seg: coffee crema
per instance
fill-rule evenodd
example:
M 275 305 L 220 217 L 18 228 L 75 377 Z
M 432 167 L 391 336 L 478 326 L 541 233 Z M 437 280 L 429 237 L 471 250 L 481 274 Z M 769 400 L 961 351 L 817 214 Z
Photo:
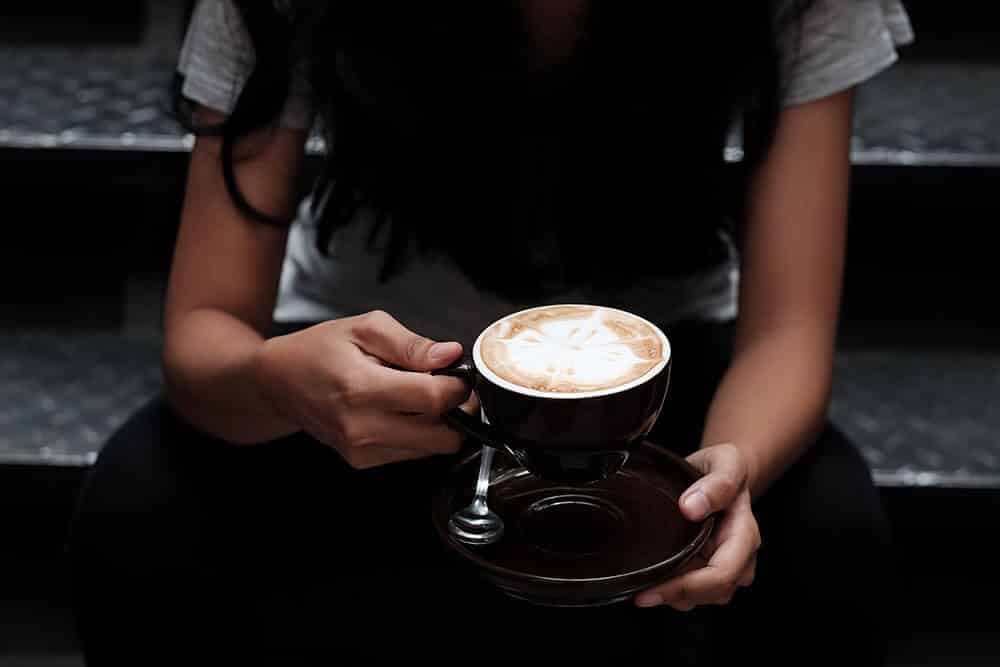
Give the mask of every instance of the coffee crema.
M 501 379 L 518 386 L 539 392 L 568 394 L 612 390 L 642 377 L 664 360 L 664 343 L 657 331 L 642 319 L 624 312 L 595 306 L 560 305 L 533 309 L 515 314 L 494 324 L 484 332 L 479 341 L 479 354 L 486 367 Z

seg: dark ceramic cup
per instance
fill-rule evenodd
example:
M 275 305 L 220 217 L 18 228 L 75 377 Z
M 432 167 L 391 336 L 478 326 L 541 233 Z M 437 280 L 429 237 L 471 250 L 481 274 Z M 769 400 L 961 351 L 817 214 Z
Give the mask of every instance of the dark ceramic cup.
M 668 390 L 672 362 L 670 344 L 665 334 L 653 324 L 630 313 L 626 313 L 651 327 L 662 340 L 663 357 L 661 362 L 637 379 L 607 390 L 575 393 L 542 392 L 512 383 L 494 374 L 483 361 L 479 351 L 483 337 L 497 322 L 484 329 L 475 342 L 471 359 L 433 373 L 463 378 L 470 383 L 481 403 L 483 420 L 456 408 L 444 416 L 455 428 L 488 445 L 508 451 L 527 470 L 546 480 L 565 483 L 585 483 L 605 479 L 619 471 L 628 459 L 629 455 L 650 431 L 658 418 Z M 526 312 L 522 311 L 502 318 L 498 322 Z M 616 310 L 601 306 L 601 310 Z

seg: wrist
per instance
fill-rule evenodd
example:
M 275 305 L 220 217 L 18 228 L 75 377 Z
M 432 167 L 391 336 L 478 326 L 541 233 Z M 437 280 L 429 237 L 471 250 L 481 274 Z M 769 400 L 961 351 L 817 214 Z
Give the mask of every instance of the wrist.
M 758 454 L 751 448 L 741 448 L 741 451 L 744 455 L 747 471 L 747 482 L 746 486 L 750 494 L 751 499 L 755 499 L 759 491 L 762 462 L 761 462 Z
M 249 365 L 249 375 L 258 404 L 267 407 L 271 418 L 281 430 L 291 433 L 301 430 L 301 426 L 285 407 L 285 401 L 288 393 L 286 383 L 282 381 L 281 370 L 284 366 L 279 359 L 281 353 L 279 339 L 273 338 L 263 341 L 252 354 Z

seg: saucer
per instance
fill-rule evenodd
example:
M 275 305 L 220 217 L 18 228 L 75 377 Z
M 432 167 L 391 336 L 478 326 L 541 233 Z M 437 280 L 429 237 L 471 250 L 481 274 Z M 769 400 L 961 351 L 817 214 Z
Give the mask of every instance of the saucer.
M 640 591 L 667 580 L 704 546 L 714 526 L 712 516 L 701 522 L 690 522 L 679 512 L 678 497 L 702 474 L 673 452 L 646 441 L 633 452 L 622 470 L 608 479 L 584 485 L 553 484 L 531 474 L 507 455 L 498 451 L 488 497 L 489 507 L 505 521 L 505 536 L 494 545 L 469 546 L 452 538 L 447 526 L 450 515 L 471 502 L 479 465 L 478 452 L 458 462 L 437 492 L 432 503 L 432 520 L 443 542 L 454 556 L 511 596 L 546 606 L 595 606 L 623 601 Z

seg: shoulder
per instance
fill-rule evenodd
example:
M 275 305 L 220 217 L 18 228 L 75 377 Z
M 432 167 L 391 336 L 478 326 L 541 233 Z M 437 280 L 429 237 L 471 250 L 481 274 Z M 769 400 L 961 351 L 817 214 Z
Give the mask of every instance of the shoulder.
M 913 41 L 914 35 L 905 7 L 900 0 L 813 0 L 800 15 L 783 26 L 779 35 L 784 85 L 783 100 L 786 105 L 800 104 L 831 95 L 870 79 L 896 62 L 899 57 L 898 48 Z
M 198 0 L 194 7 L 180 51 L 176 69 L 183 78 L 181 92 L 185 97 L 222 113 L 231 113 L 242 88 L 254 67 L 255 57 L 253 41 L 234 0 Z M 310 127 L 313 117 L 309 88 L 302 67 L 293 69 L 289 98 L 280 118 L 281 125 L 302 129 Z M 273 2 L 274 14 L 278 20 L 291 20 L 288 3 Z
M 230 111 L 235 101 L 237 90 L 253 65 L 252 43 L 239 16 L 237 9 L 230 0 L 199 0 L 195 5 L 178 57 L 177 70 L 184 78 L 183 94 L 191 99 L 223 112 Z
M 236 5 L 230 0 L 198 0 L 194 6 L 181 49 L 179 66 L 183 69 L 192 60 L 205 55 L 232 56 L 240 56 L 248 60 L 252 57 L 251 42 Z

